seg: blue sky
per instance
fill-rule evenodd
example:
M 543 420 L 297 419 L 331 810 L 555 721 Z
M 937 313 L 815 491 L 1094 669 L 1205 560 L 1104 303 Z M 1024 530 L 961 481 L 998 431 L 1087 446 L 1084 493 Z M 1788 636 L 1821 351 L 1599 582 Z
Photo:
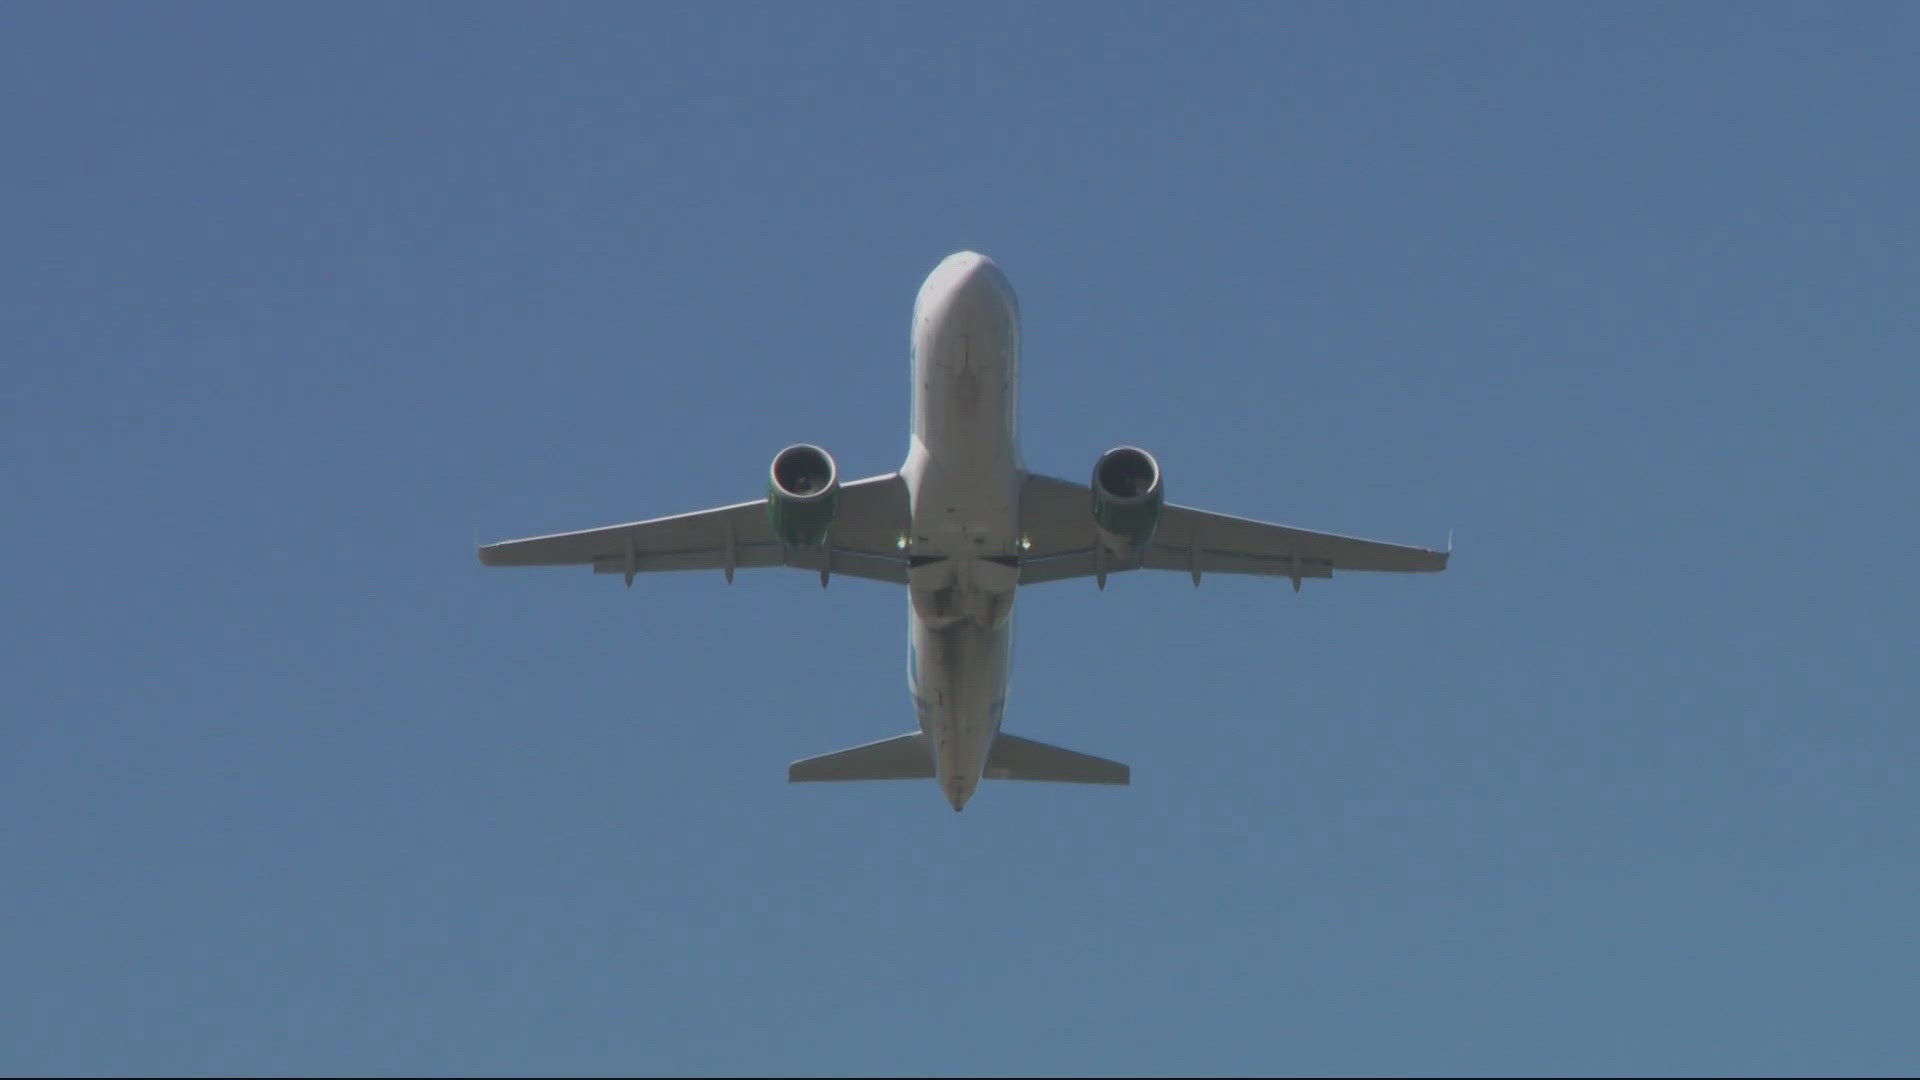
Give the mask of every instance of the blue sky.
M 8 7 L 0 16 L 0 358 L 1 566 L 0 1071 L 19 1073 L 1911 1073 L 1920 1055 L 1920 813 L 1912 567 L 1920 84 L 1914 8 L 1216 5 L 1176 15 L 1133 6 L 416 6 L 393 10 L 188 5 Z M 853 476 L 891 469 L 905 453 L 907 312 L 922 276 L 954 249 L 988 251 L 1013 279 L 1025 314 L 1024 450 L 1032 467 L 1077 478 L 1122 441 L 1154 451 L 1176 501 L 1315 528 L 1459 548 L 1445 575 L 1284 583 L 1137 577 L 1024 590 L 1008 730 L 1132 763 L 1126 791 L 991 783 L 957 816 L 930 783 L 788 787 L 787 761 L 908 729 L 903 596 L 890 586 L 775 571 L 615 580 L 574 570 L 483 571 L 472 542 L 628 520 L 754 497 L 777 448 L 816 440 Z

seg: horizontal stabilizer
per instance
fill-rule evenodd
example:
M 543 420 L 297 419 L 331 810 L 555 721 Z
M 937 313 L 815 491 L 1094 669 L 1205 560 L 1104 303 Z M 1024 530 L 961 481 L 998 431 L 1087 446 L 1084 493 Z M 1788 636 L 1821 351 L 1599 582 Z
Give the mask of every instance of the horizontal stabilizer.
M 1075 752 L 1002 732 L 995 738 L 984 772 L 985 777 L 995 779 L 1122 785 L 1130 784 L 1130 768 L 1125 764 Z
M 794 762 L 789 767 L 789 782 L 919 779 L 929 779 L 935 776 L 934 760 L 921 733 L 914 732 L 899 736 Z

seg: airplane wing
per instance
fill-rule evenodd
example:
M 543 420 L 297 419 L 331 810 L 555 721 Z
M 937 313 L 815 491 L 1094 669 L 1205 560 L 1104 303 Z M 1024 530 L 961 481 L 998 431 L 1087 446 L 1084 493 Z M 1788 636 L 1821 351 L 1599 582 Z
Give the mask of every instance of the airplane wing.
M 1019 561 L 1021 585 L 1142 569 L 1181 571 L 1194 575 L 1196 585 L 1203 573 L 1251 574 L 1291 578 L 1297 590 L 1303 578 L 1330 578 L 1334 571 L 1436 572 L 1445 569 L 1450 553 L 1298 529 L 1171 504 L 1164 506 L 1150 544 L 1128 557 L 1102 556 L 1096 549 L 1098 535 L 1092 514 L 1092 495 L 1087 485 L 1035 474 L 1028 477 L 1021 492 L 1021 529 L 1029 545 Z
M 662 518 L 484 545 L 477 550 L 480 562 L 487 566 L 590 565 L 596 573 L 624 574 L 629 586 L 635 573 L 677 570 L 724 570 L 730 581 L 734 568 L 788 566 L 820 572 L 824 580 L 831 573 L 904 584 L 908 581 L 906 556 L 897 543 L 909 528 L 908 496 L 904 482 L 896 472 L 840 485 L 837 511 L 825 545 L 817 550 L 787 549 L 772 531 L 765 499 Z

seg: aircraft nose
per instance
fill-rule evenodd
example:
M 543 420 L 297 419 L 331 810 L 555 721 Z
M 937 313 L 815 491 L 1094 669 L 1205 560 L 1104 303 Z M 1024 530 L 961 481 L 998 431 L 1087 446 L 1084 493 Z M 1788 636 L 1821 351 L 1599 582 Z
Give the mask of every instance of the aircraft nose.
M 1004 275 L 990 257 L 969 251 L 960 253 L 952 257 L 955 274 L 957 290 L 964 291 L 979 289 L 997 291 L 1003 286 L 1006 280 Z
M 984 254 L 971 250 L 960 250 L 952 253 L 942 259 L 935 272 L 956 277 L 971 271 L 982 264 L 991 264 L 992 260 Z
M 995 268 L 991 258 L 981 253 L 969 250 L 954 253 L 945 259 L 949 270 L 956 278 L 964 277 Z
M 953 253 L 942 260 L 924 282 L 915 303 L 916 323 L 922 318 L 944 321 L 954 318 L 963 323 L 978 319 L 1017 320 L 1017 301 L 1004 274 L 991 258 L 977 252 L 966 250 Z
M 976 252 L 966 251 L 948 257 L 944 268 L 948 273 L 950 302 L 956 309 L 972 314 L 1002 313 L 1013 308 L 1014 302 L 1011 287 L 1004 274 L 991 258 Z

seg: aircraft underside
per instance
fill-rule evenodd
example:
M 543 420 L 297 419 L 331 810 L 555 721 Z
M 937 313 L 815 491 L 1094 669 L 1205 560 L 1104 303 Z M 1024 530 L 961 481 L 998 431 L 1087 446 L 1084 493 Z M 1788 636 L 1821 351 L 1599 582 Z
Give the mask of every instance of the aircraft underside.
M 897 472 L 843 483 L 830 454 L 801 443 L 779 452 L 769 470 L 767 498 L 688 514 L 486 545 L 477 552 L 484 565 L 584 565 L 625 578 L 664 570 L 720 570 L 731 582 L 737 569 L 782 566 L 818 573 L 823 587 L 837 574 L 907 586 L 909 621 L 908 679 L 920 727 L 913 732 L 792 763 L 790 781 L 935 779 L 953 808 L 962 809 L 983 778 L 1122 785 L 1131 781 L 1128 766 L 1000 732 L 1008 692 L 1015 595 L 1020 586 L 1089 577 L 1102 589 L 1112 574 L 1158 569 L 1187 573 L 1197 586 L 1208 572 L 1286 578 L 1294 586 L 1341 571 L 1433 572 L 1445 569 L 1449 552 L 1363 540 L 1223 515 L 1166 503 L 1159 463 L 1142 449 L 1120 446 L 1098 457 L 1088 485 L 1027 472 L 1018 450 L 1019 309 L 1005 275 L 985 256 L 963 251 L 944 259 L 923 284 L 914 307 L 912 331 L 913 424 L 907 459 Z

